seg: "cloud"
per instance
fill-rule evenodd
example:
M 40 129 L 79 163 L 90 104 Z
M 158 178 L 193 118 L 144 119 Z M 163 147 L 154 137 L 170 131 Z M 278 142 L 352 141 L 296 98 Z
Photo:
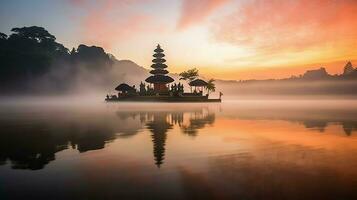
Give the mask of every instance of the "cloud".
M 181 15 L 177 25 L 178 30 L 179 29 L 183 29 L 193 25 L 201 22 L 205 19 L 211 14 L 218 8 L 226 3 L 230 1 L 231 0 L 183 0 L 181 10 Z
M 84 10 L 84 15 L 80 18 L 79 29 L 83 42 L 98 45 L 109 49 L 117 43 L 121 41 L 127 40 L 142 32 L 148 32 L 156 29 L 154 28 L 160 25 L 150 16 L 140 11 L 140 9 L 135 9 L 135 7 L 143 4 L 144 3 L 150 2 L 150 0 L 122 0 L 118 1 L 112 0 L 97 0 L 93 1 L 83 0 L 70 0 L 70 3 L 75 6 Z
M 244 2 L 232 13 L 222 18 L 215 23 L 214 31 L 214 35 L 217 40 L 222 41 L 239 46 L 239 45 L 255 49 L 262 52 L 305 51 L 306 49 L 339 47 L 355 49 L 357 45 L 356 41 L 357 37 L 357 1 L 353 0 L 275 0 L 268 1 L 263 0 L 253 0 Z

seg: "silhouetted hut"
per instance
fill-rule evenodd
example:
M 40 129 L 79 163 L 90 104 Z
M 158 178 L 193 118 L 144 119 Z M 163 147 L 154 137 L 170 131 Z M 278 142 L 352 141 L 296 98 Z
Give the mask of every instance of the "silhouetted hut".
M 167 84 L 168 84 L 174 81 L 174 79 L 170 78 L 172 77 L 165 75 L 169 73 L 166 69 L 168 66 L 165 64 L 163 64 L 167 61 L 164 59 L 165 56 L 163 48 L 162 50 L 159 44 L 157 47 L 154 51 L 155 52 L 153 56 L 155 58 L 151 61 L 154 63 L 150 67 L 154 69 L 149 72 L 153 75 L 144 80 L 149 83 L 154 85 L 154 91 L 157 92 L 167 92 L 168 90 Z
M 114 89 L 119 92 L 121 92 L 118 94 L 120 95 L 120 93 L 122 94 L 132 93 L 135 92 L 135 88 L 132 87 L 127 84 L 123 83 L 119 85 Z
M 188 84 L 192 87 L 194 86 L 195 87 L 195 91 L 197 87 L 198 87 L 200 91 L 203 91 L 203 88 L 207 86 L 208 84 L 207 82 L 201 79 L 196 79 L 192 81 Z

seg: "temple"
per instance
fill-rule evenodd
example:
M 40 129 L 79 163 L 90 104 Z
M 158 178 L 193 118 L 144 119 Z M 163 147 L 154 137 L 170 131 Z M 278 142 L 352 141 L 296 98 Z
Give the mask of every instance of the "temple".
M 145 81 L 151 84 L 153 84 L 155 92 L 160 94 L 167 93 L 168 93 L 168 84 L 174 82 L 174 79 L 169 76 L 165 75 L 169 73 L 166 69 L 168 66 L 165 64 L 163 64 L 167 61 L 164 59 L 165 56 L 163 48 L 162 50 L 159 44 L 157 47 L 154 51 L 155 52 L 153 56 L 155 58 L 151 61 L 154 63 L 150 67 L 154 69 L 150 71 L 150 74 L 152 74 L 152 76 L 148 77 Z
M 145 79 L 146 84 L 142 82 L 140 83 L 138 92 L 135 86 L 130 86 L 126 83 L 122 83 L 114 89 L 119 92 L 117 94 L 108 94 L 105 99 L 107 102 L 126 101 L 135 101 L 168 102 L 221 102 L 221 92 L 219 99 L 209 99 L 209 90 L 208 83 L 201 79 L 196 79 L 189 82 L 187 86 L 190 86 L 190 92 L 185 92 L 183 83 L 172 83 L 176 81 L 167 74 L 169 74 L 168 67 L 165 63 L 166 61 L 164 51 L 159 44 L 154 51 L 152 63 L 150 72 L 148 72 L 152 75 Z M 203 90 L 206 89 L 207 93 L 205 95 Z M 193 92 L 192 90 L 193 86 L 194 88 Z

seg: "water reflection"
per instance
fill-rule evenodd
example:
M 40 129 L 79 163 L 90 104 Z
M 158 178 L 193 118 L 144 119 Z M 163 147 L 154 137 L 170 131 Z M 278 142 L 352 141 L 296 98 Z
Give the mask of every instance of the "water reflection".
M 294 103 L 266 105 L 256 104 L 224 103 L 220 105 L 184 104 L 108 104 L 81 108 L 64 106 L 0 109 L 0 199 L 16 199 L 11 197 L 30 197 L 41 199 L 81 199 L 88 197 L 103 199 L 355 199 L 357 183 L 357 118 L 357 106 L 301 106 Z M 58 188 L 64 188 L 62 193 L 58 193 Z
M 77 124 L 73 123 L 59 126 L 54 126 L 50 122 L 46 121 L 39 124 L 28 124 L 19 122 L 19 125 L 11 125 L 3 124 L 0 126 L 1 130 L 0 139 L 0 156 L 1 164 L 5 164 L 7 160 L 10 160 L 13 169 L 27 169 L 36 170 L 41 169 L 51 161 L 55 160 L 55 154 L 70 147 L 77 150 L 81 153 L 92 150 L 95 150 L 104 148 L 105 144 L 115 139 L 115 134 L 105 127 L 90 126 L 84 129 Z
M 304 121 L 302 122 L 306 128 L 310 129 L 314 129 L 322 133 L 323 133 L 328 125 L 334 122 L 330 122 L 326 120 L 322 121 L 316 120 L 307 120 L 309 121 Z M 337 123 L 342 125 L 344 133 L 347 135 L 345 136 L 351 136 L 352 132 L 357 130 L 357 123 L 354 121 L 344 121 L 340 122 L 337 122 Z
M 317 132 L 324 133 L 326 128 L 331 125 L 341 125 L 343 132 L 346 136 L 351 136 L 357 129 L 357 120 L 355 116 L 357 116 L 357 106 L 355 102 L 339 103 L 334 102 L 325 104 L 317 102 L 313 102 L 312 104 L 296 101 L 289 102 L 278 102 L 277 104 L 269 105 L 269 103 L 260 105 L 238 105 L 235 107 L 225 106 L 224 111 L 225 115 L 230 117 L 248 120 L 269 120 L 274 121 L 279 120 L 283 121 L 296 122 L 302 124 L 306 128 L 312 130 L 316 130 Z
M 213 125 L 215 121 L 215 113 L 193 113 L 193 114 L 189 120 L 189 124 L 180 126 L 183 133 L 192 136 L 197 136 L 198 130 L 203 128 L 207 125 Z
M 0 135 L 0 165 L 5 165 L 9 159 L 12 169 L 25 169 L 36 170 L 43 169 L 50 162 L 55 160 L 55 153 L 71 148 L 81 153 L 93 150 L 104 149 L 106 144 L 111 142 L 117 138 L 129 138 L 139 133 L 142 129 L 146 129 L 150 131 L 153 145 L 153 152 L 155 163 L 158 167 L 163 163 L 165 155 L 165 144 L 168 131 L 175 125 L 181 127 L 182 133 L 192 136 L 196 136 L 199 129 L 204 128 L 206 124 L 214 124 L 214 113 L 209 113 L 208 107 L 195 107 L 193 111 L 185 110 L 177 111 L 170 109 L 163 111 L 116 111 L 115 117 L 106 113 L 95 113 L 98 115 L 91 120 L 78 116 L 66 113 L 66 119 L 54 117 L 49 115 L 39 120 L 34 120 L 25 116 L 15 116 L 16 120 L 1 120 L 0 127 L 2 131 Z
M 151 136 L 153 145 L 153 153 L 156 167 L 159 167 L 163 164 L 165 155 L 165 145 L 168 131 L 176 125 L 176 126 L 180 127 L 181 132 L 190 136 L 197 136 L 198 130 L 203 128 L 207 125 L 213 125 L 215 118 L 215 113 L 212 113 L 208 107 L 195 107 L 193 111 L 185 110 L 175 110 L 155 111 L 137 112 L 117 111 L 116 114 L 120 119 L 126 119 L 130 118 L 134 120 L 139 119 L 141 123 L 145 125 L 145 128 L 151 132 Z M 120 134 L 119 137 L 127 137 L 132 136 L 138 133 L 140 131 L 136 131 L 129 135 L 127 134 Z
M 146 124 L 148 129 L 152 132 L 151 136 L 153 144 L 153 151 L 155 163 L 159 168 L 163 163 L 165 152 L 165 144 L 168 130 L 172 128 L 173 125 L 167 121 L 167 115 L 163 113 L 154 113 L 150 115 L 151 120 Z
M 357 110 L 333 110 L 329 109 L 317 110 L 272 109 L 251 107 L 229 107 L 229 109 L 219 106 L 205 106 L 195 105 L 187 109 L 183 108 L 177 109 L 173 107 L 158 111 L 154 109 L 147 109 L 147 107 L 141 107 L 145 110 L 132 109 L 136 107 L 129 107 L 129 109 L 123 109 L 112 106 L 104 112 L 96 113 L 96 117 L 87 118 L 65 110 L 63 117 L 53 117 L 50 113 L 41 119 L 34 120 L 25 114 L 13 116 L 12 121 L 7 118 L 1 120 L 0 127 L 2 131 L 0 135 L 0 165 L 5 165 L 9 159 L 12 169 L 29 169 L 34 170 L 43 169 L 45 165 L 54 160 L 55 160 L 55 153 L 71 148 L 81 153 L 93 150 L 105 149 L 105 145 L 118 138 L 125 139 L 131 138 L 143 130 L 150 130 L 153 147 L 153 155 L 156 166 L 160 167 L 164 163 L 165 155 L 167 134 L 175 126 L 179 127 L 180 132 L 191 137 L 196 137 L 199 130 L 204 128 L 208 125 L 213 127 L 216 117 L 216 113 L 220 114 L 224 117 L 241 119 L 242 120 L 279 120 L 302 123 L 307 129 L 316 130 L 323 133 L 329 124 L 340 124 L 344 132 L 347 136 L 351 136 L 357 129 L 357 120 L 353 117 L 357 115 Z M 6 113 L 10 116 L 15 113 Z

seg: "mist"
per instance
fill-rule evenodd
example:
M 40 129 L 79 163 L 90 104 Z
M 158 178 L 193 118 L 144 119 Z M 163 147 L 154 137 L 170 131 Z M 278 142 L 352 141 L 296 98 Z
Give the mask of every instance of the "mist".
M 245 99 L 250 98 L 254 99 L 255 98 L 259 99 L 262 98 L 273 98 L 277 99 L 282 98 L 294 99 L 308 98 L 306 99 L 317 98 L 333 98 L 337 99 L 352 98 L 356 98 L 357 92 L 357 81 L 353 80 L 339 81 L 317 80 L 311 81 L 288 81 L 270 80 L 265 81 L 254 81 L 248 82 L 226 81 L 217 81 L 217 88 L 224 93 L 225 97 L 231 99 L 238 98 L 243 98 Z
M 145 78 L 148 74 L 147 70 L 131 61 L 125 60 L 116 60 L 114 57 L 112 66 L 95 66 L 99 69 L 93 70 L 88 68 L 87 63 L 79 62 L 75 64 L 75 71 L 73 71 L 73 64 L 61 63 L 60 66 L 52 67 L 52 70 L 40 78 L 31 83 L 31 90 L 40 96 L 62 96 L 60 95 L 69 96 L 75 96 L 80 95 L 91 96 L 100 95 L 105 96 L 105 94 L 113 92 L 115 87 L 121 83 L 125 82 L 131 85 L 136 85 Z M 58 89 L 58 91 L 54 90 Z

